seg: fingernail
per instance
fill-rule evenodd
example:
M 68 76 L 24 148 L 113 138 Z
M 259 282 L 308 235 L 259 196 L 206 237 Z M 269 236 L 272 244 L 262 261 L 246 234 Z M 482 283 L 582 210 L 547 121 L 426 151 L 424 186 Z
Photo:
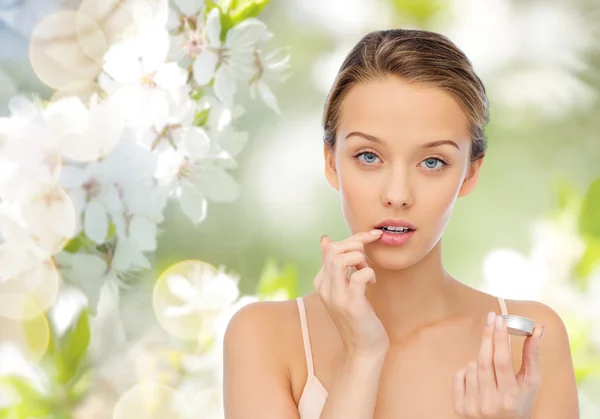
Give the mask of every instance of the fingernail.
M 488 314 L 487 321 L 487 325 L 488 327 L 492 326 L 494 322 L 495 314 L 494 312 L 489 312 Z
M 541 326 L 541 331 L 542 329 L 540 337 L 538 341 L 542 339 L 544 335 L 545 331 L 545 326 Z
M 320 241 L 322 241 L 325 236 L 325 234 L 324 234 L 320 237 Z
M 503 319 L 501 316 L 497 316 L 496 318 L 495 325 L 497 330 L 501 330 L 502 329 Z
M 379 229 L 373 229 L 375 230 L 371 230 L 371 234 L 375 235 L 376 236 L 377 236 L 383 233 L 383 231 Z

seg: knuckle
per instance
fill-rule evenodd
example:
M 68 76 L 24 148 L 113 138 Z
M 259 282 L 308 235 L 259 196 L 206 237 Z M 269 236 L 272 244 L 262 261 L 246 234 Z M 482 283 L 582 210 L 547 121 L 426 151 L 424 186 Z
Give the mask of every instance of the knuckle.
M 335 255 L 337 256 L 333 258 L 331 263 L 335 268 L 339 268 L 343 267 L 344 263 L 343 259 L 342 259 L 341 255 Z
M 353 280 L 369 278 L 373 275 L 374 275 L 374 271 L 371 267 L 366 267 L 359 270 L 358 270 L 351 274 L 350 279 Z
M 493 367 L 491 362 L 488 358 L 483 356 L 479 356 L 477 364 L 477 369 L 481 372 L 486 372 L 491 371 Z
M 327 245 L 325 252 L 326 257 L 332 258 L 330 257 L 335 257 L 337 253 L 339 253 L 337 249 L 338 245 L 337 244 L 332 242 Z
M 541 372 L 537 372 L 539 373 L 530 374 L 527 379 L 527 383 L 532 387 L 537 387 L 541 385 L 542 380 L 542 376 Z
M 505 370 L 507 368 L 512 368 L 509 357 L 505 353 L 496 351 L 494 355 L 494 361 L 496 365 L 496 368 L 501 368 Z
M 513 367 L 507 359 L 504 358 L 495 363 L 495 369 L 501 373 L 505 373 L 505 374 L 509 373 L 513 371 Z
M 484 337 L 486 338 L 493 337 L 495 332 L 494 331 L 493 329 L 490 329 L 486 327 L 484 330 Z
M 481 415 L 480 409 L 478 404 L 473 403 L 469 403 L 471 404 L 468 404 L 465 410 L 468 417 L 475 418 L 479 418 Z
M 463 405 L 462 401 L 455 401 L 453 404 L 453 408 L 456 414 L 462 417 L 463 416 L 465 415 L 464 405 Z
M 486 404 L 482 404 L 480 411 L 483 418 L 493 417 L 496 413 L 497 411 L 495 406 L 490 403 L 484 403 Z
M 503 396 L 502 401 L 502 407 L 505 412 L 512 412 L 516 410 L 518 406 L 518 395 L 517 395 L 512 392 L 508 392 Z

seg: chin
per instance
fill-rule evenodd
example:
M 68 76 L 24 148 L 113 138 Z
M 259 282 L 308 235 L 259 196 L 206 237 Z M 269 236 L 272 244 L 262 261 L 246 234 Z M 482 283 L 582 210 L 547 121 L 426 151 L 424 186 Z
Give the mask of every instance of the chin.
M 413 253 L 414 252 L 401 252 L 394 248 L 383 251 L 377 252 L 369 257 L 372 266 L 385 270 L 400 270 L 408 268 L 417 262 Z

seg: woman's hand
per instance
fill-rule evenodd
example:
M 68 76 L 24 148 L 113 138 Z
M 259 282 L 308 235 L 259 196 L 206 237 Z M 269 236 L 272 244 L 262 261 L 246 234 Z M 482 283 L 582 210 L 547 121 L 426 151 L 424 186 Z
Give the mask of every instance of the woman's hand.
M 332 242 L 330 238 L 325 235 L 321 237 L 322 266 L 314 279 L 313 284 L 339 331 L 343 342 L 349 356 L 373 356 L 378 357 L 385 354 L 389 346 L 389 338 L 382 324 L 365 296 L 366 284 L 370 283 L 374 284 L 376 280 L 374 271 L 366 264 L 365 245 L 378 240 L 381 235 L 382 230 L 374 230 L 358 233 L 340 242 Z
M 454 377 L 453 394 L 454 411 L 462 417 L 484 419 L 530 419 L 534 404 L 541 381 L 541 373 L 539 343 L 544 331 L 544 326 L 536 326 L 532 335 L 526 338 L 523 350 L 523 359 L 521 368 L 516 376 L 513 371 L 511 351 L 506 323 L 502 317 L 491 312 L 486 326 L 478 360 L 471 362 L 456 373 Z M 502 322 L 495 322 L 498 318 Z

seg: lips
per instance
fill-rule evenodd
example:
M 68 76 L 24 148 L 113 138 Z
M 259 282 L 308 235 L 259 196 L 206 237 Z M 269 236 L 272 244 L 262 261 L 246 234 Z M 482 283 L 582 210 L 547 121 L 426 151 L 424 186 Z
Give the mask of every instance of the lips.
M 411 230 L 416 230 L 416 227 L 411 223 L 407 220 L 403 219 L 387 219 L 382 221 L 373 228 L 380 229 L 385 226 L 404 227 L 405 227 Z

